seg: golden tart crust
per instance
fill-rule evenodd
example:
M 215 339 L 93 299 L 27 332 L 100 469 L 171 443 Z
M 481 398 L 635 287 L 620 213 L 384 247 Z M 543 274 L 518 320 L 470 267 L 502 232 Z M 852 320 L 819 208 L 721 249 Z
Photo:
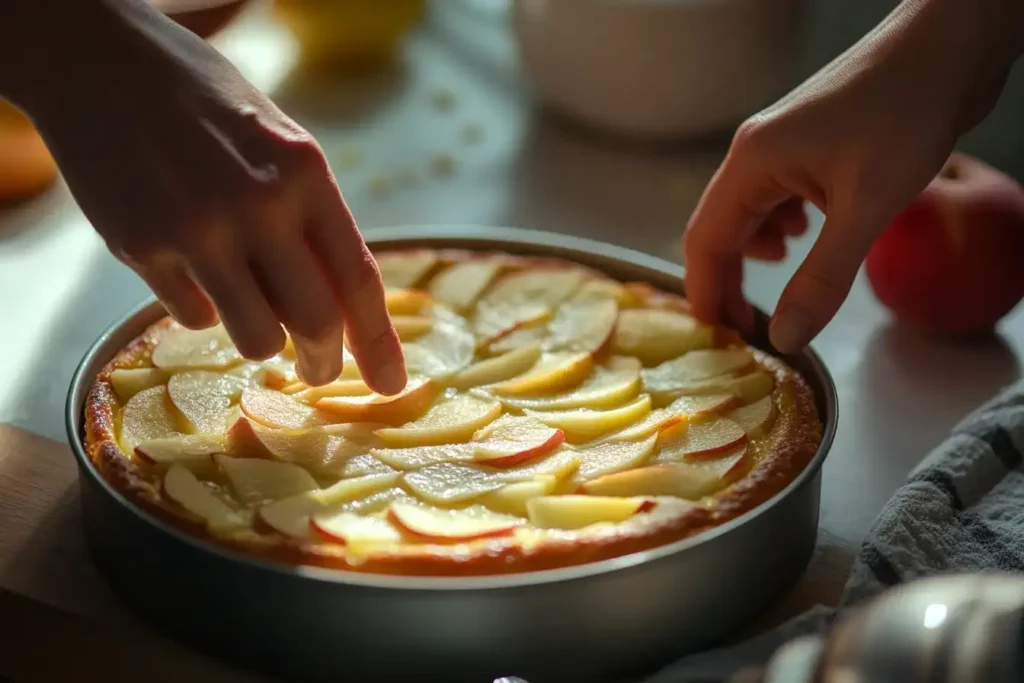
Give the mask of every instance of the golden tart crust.
M 821 424 L 805 379 L 778 359 L 747 346 L 732 332 L 696 324 L 684 299 L 638 283 L 620 283 L 569 261 L 511 256 L 503 253 L 418 249 L 377 255 L 393 316 L 405 345 L 411 385 L 401 402 L 364 394 L 353 363 L 328 390 L 311 390 L 296 379 L 290 348 L 264 364 L 242 361 L 219 329 L 191 334 L 168 319 L 160 320 L 115 356 L 97 377 L 86 401 L 84 446 L 103 477 L 134 504 L 185 532 L 248 555 L 293 564 L 397 575 L 490 575 L 558 568 L 617 557 L 694 536 L 743 514 L 779 493 L 809 464 L 821 441 Z

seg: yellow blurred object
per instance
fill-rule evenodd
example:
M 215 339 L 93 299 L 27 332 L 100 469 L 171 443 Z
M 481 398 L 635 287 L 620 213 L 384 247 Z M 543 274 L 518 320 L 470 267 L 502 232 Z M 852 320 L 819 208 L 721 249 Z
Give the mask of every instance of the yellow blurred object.
M 317 65 L 361 66 L 374 64 L 387 59 L 401 39 L 422 17 L 425 11 L 425 0 L 276 0 L 276 15 L 293 32 L 300 44 L 303 60 Z
M 30 198 L 48 188 L 58 176 L 58 169 L 44 142 L 30 120 L 18 109 L 4 100 L 0 99 L 0 203 Z

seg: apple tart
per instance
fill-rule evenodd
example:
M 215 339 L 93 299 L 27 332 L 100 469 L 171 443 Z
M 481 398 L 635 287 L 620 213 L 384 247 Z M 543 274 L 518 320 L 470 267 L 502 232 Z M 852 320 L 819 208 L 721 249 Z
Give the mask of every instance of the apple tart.
M 801 376 L 778 359 L 748 346 L 734 333 L 698 323 L 684 298 L 637 283 L 622 283 L 568 261 L 493 253 L 417 249 L 378 255 L 392 320 L 403 343 L 409 379 L 401 394 L 386 397 L 370 392 L 349 354 L 340 378 L 325 387 L 306 386 L 297 378 L 292 345 L 264 362 L 244 360 L 221 326 L 190 332 L 167 318 L 153 325 L 109 362 L 91 387 L 86 410 L 85 446 L 103 477 L 133 503 L 187 532 L 244 553 L 291 564 L 403 575 L 493 574 L 555 568 L 615 557 L 699 534 L 733 519 L 782 491 L 813 458 L 822 435 L 811 390 Z

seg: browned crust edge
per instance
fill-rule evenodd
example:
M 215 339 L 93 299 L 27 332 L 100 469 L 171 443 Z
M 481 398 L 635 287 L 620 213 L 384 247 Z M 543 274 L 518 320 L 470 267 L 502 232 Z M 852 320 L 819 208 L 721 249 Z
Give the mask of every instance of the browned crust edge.
M 109 377 L 111 370 L 127 365 L 150 350 L 171 322 L 167 317 L 155 323 L 104 366 L 91 387 L 85 403 L 85 436 L 83 446 L 102 477 L 114 488 L 142 510 L 188 534 L 251 557 L 294 565 L 305 565 L 364 573 L 412 576 L 471 576 L 513 574 L 574 566 L 628 555 L 689 538 L 723 525 L 771 499 L 788 486 L 813 459 L 821 442 L 821 425 L 812 390 L 802 376 L 775 357 L 755 349 L 756 362 L 774 375 L 779 395 L 786 397 L 792 405 L 780 411 L 771 431 L 773 444 L 750 472 L 715 496 L 719 504 L 713 509 L 698 507 L 661 524 L 592 539 L 548 539 L 532 548 L 523 548 L 513 539 L 493 539 L 464 554 L 438 554 L 428 551 L 376 555 L 357 564 L 350 562 L 340 546 L 311 544 L 282 536 L 248 536 L 243 540 L 214 537 L 204 527 L 163 497 L 154 471 L 126 456 L 117 444 L 114 410 L 117 401 Z M 631 285 L 647 291 L 649 303 L 689 311 L 684 298 L 639 284 Z M 498 252 L 516 266 L 533 265 L 576 266 L 571 261 L 545 257 L 516 257 Z M 486 257 L 490 252 L 437 250 L 446 264 L 462 259 Z M 720 339 L 735 340 L 734 334 L 725 330 Z

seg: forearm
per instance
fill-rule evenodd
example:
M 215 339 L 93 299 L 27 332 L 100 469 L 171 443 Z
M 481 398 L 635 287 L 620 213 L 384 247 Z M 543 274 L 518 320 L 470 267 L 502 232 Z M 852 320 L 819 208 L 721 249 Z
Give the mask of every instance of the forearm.
M 162 21 L 163 17 L 144 0 L 0 0 L 0 96 L 12 101 L 33 115 L 54 109 L 83 97 L 100 96 L 103 82 L 113 73 L 122 72 L 135 67 L 129 57 L 133 46 L 146 40 L 144 24 Z

